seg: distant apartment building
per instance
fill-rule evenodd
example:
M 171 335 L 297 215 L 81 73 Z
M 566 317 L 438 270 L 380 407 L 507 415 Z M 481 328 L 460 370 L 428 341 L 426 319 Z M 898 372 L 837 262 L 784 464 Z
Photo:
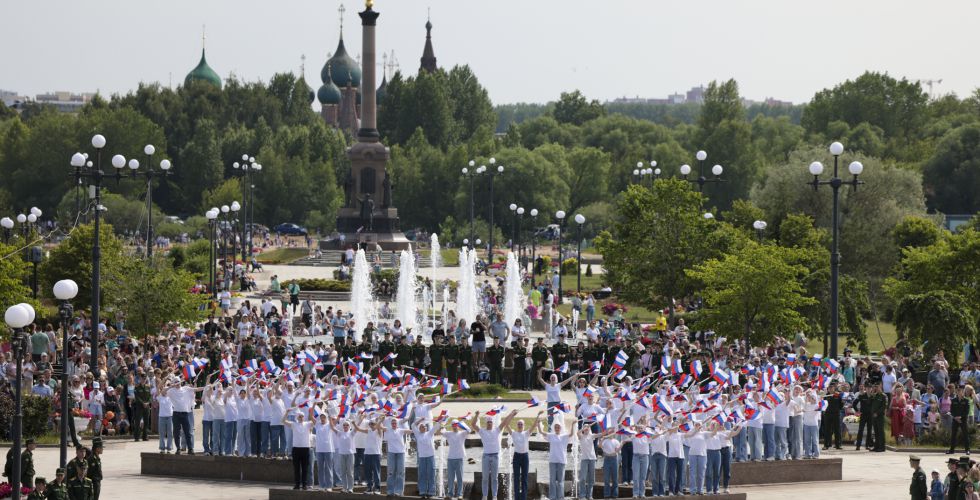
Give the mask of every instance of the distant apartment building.
M 5 106 L 20 110 L 23 105 L 31 103 L 43 105 L 48 105 L 54 107 L 57 111 L 65 113 L 76 113 L 97 94 L 93 93 L 85 93 L 77 94 L 66 91 L 60 91 L 38 94 L 32 99 L 28 96 L 20 94 L 14 91 L 0 90 L 0 98 Z
M 624 103 L 660 105 L 676 105 L 690 103 L 703 103 L 705 87 L 702 85 L 693 87 L 684 93 L 674 93 L 667 96 L 667 98 L 642 98 L 638 96 L 634 97 L 624 97 L 613 99 L 612 103 Z M 758 101 L 742 98 L 743 105 L 747 107 L 756 104 L 764 104 L 775 107 L 788 107 L 793 105 L 793 103 L 772 98 L 767 98 L 762 101 Z

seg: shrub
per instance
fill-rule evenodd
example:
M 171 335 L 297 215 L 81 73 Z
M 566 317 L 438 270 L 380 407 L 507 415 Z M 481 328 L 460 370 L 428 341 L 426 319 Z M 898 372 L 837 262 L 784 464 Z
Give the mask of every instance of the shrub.
M 53 399 L 25 393 L 22 400 L 23 414 L 23 437 L 28 438 L 35 438 L 46 433 L 49 428 L 50 418 L 54 411 Z M 0 394 L 0 438 L 11 441 L 12 420 L 15 410 L 13 395 L 3 390 Z
M 950 440 L 950 429 L 941 428 L 934 432 L 925 432 L 916 439 L 915 442 L 920 445 L 927 446 L 948 447 Z M 975 436 L 976 433 L 968 433 L 969 439 L 969 446 L 972 447 L 976 441 Z
M 566 275 L 576 275 L 578 267 L 578 262 L 576 258 L 567 258 L 562 263 L 561 270 L 561 274 Z
M 617 309 L 621 309 L 624 316 L 628 312 L 628 308 L 624 305 L 619 303 L 611 302 L 603 304 L 602 309 L 603 313 L 607 316 L 613 316 Z
M 303 291 L 319 291 L 346 292 L 350 292 L 350 281 L 329 280 L 320 278 L 318 279 L 305 279 L 289 280 L 282 283 L 284 289 L 294 282 L 298 284 Z

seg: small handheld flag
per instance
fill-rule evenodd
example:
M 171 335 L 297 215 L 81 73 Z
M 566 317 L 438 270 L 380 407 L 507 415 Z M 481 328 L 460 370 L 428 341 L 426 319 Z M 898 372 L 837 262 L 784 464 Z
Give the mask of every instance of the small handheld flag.
M 700 377 L 702 370 L 702 364 L 700 360 L 695 360 L 690 363 L 690 372 L 693 377 Z
M 458 381 L 458 385 L 460 390 L 466 390 L 470 389 L 470 386 L 466 380 L 467 379 L 459 379 Z
M 569 364 L 566 360 L 556 371 L 563 374 L 567 374 L 569 370 Z
M 538 400 L 537 400 L 533 395 L 527 403 L 529 407 L 536 407 L 538 406 L 542 403 Z

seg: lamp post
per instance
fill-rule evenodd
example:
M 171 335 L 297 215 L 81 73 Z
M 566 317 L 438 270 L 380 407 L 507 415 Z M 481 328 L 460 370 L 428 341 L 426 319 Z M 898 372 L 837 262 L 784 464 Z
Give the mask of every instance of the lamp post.
M 230 290 L 231 282 L 228 271 L 227 245 L 228 233 L 231 228 L 229 217 L 230 207 L 227 205 L 222 205 L 220 208 L 223 223 L 220 228 L 221 240 L 221 245 L 222 267 L 223 274 L 222 278 L 224 282 L 222 287 L 226 290 Z
M 2 227 L 4 235 L 4 243 L 9 244 L 10 234 L 14 225 L 14 221 L 9 217 L 3 217 L 0 221 L 0 227 Z
M 134 178 L 141 176 L 146 178 L 146 200 L 148 219 L 148 223 L 146 235 L 146 255 L 148 259 L 152 257 L 154 242 L 152 213 L 152 181 L 154 177 L 169 175 L 169 171 L 172 165 L 170 161 L 165 159 L 159 163 L 160 171 L 155 171 L 152 166 L 152 157 L 155 152 L 155 147 L 151 144 L 147 144 L 144 148 L 144 153 L 146 156 L 146 171 L 138 171 L 140 165 L 138 160 L 132 158 L 129 162 L 129 167 L 131 171 L 131 177 Z
M 255 158 L 243 153 L 241 157 L 242 162 L 233 162 L 234 173 L 242 177 L 242 183 L 243 204 L 239 207 L 243 210 L 242 247 L 242 260 L 246 263 L 250 261 L 252 249 L 251 241 L 252 235 L 252 225 L 254 225 L 254 219 L 250 218 L 248 210 L 244 207 L 252 208 L 254 213 L 254 186 L 252 183 L 252 178 L 253 172 L 261 171 L 262 166 L 255 162 Z
M 217 300 L 216 281 L 216 271 L 215 266 L 216 258 L 215 241 L 217 221 L 216 220 L 220 211 L 218 208 L 212 208 L 205 213 L 208 224 L 209 252 L 209 258 L 208 271 L 209 275 L 208 290 L 213 300 Z
M 558 210 L 556 213 L 556 218 L 558 221 L 559 228 L 558 235 L 558 274 L 559 278 L 558 295 L 558 304 L 561 304 L 563 299 L 562 291 L 563 285 L 562 273 L 563 253 L 562 242 L 566 212 L 562 210 Z
M 643 162 L 638 162 L 635 169 L 632 170 L 633 180 L 634 184 L 642 184 L 642 175 L 645 171 Z
M 35 313 L 33 307 L 25 303 L 21 303 L 8 308 L 5 313 L 5 321 L 12 330 L 11 343 L 16 362 L 15 389 L 15 411 L 13 416 L 12 429 L 13 442 L 12 451 L 12 467 L 10 481 L 12 488 L 12 498 L 16 500 L 20 498 L 20 485 L 22 450 L 22 386 L 23 380 L 22 367 L 24 354 L 30 350 L 29 338 L 22 329 L 34 321 Z
M 840 255 L 838 246 L 839 234 L 839 190 L 842 185 L 850 185 L 854 191 L 863 182 L 857 178 L 863 171 L 863 165 L 856 161 L 849 163 L 848 170 L 853 177 L 849 182 L 839 178 L 839 156 L 843 153 L 844 147 L 840 142 L 834 142 L 829 147 L 829 152 L 834 156 L 834 165 L 832 177 L 827 180 L 820 180 L 819 176 L 823 173 L 824 166 L 819 162 L 810 163 L 809 171 L 813 176 L 813 180 L 809 184 L 816 191 L 820 185 L 830 185 L 833 194 L 832 219 L 831 279 L 830 285 L 831 305 L 830 328 L 830 348 L 829 355 L 832 359 L 837 357 L 839 329 L 839 275 Z
M 475 164 L 474 159 L 468 162 L 469 167 L 464 167 L 461 172 L 463 176 L 469 178 L 470 184 L 470 196 L 469 200 L 470 224 L 469 239 L 471 240 L 475 238 L 474 229 L 474 178 L 479 172 L 474 168 Z
M 534 283 L 534 277 L 537 271 L 536 258 L 536 221 L 539 211 L 535 208 L 530 209 L 530 215 L 532 219 L 532 253 L 531 257 L 532 273 L 532 286 Z
M 102 181 L 105 175 L 101 168 L 101 153 L 106 144 L 106 140 L 104 136 L 97 134 L 91 138 L 91 144 L 97 153 L 97 160 L 93 166 L 82 153 L 75 153 L 71 159 L 71 165 L 74 169 L 74 176 L 77 183 L 82 178 L 91 178 L 93 182 L 90 186 L 92 197 L 94 201 L 94 220 L 92 258 L 91 321 L 92 327 L 90 335 L 91 349 L 91 358 L 90 371 L 94 376 L 98 376 L 98 356 L 100 313 L 100 301 L 101 255 L 100 232 L 101 193 Z M 116 176 L 118 181 L 120 177 L 119 171 L 125 164 L 125 157 L 116 154 L 112 159 L 112 164 L 117 170 Z
M 699 170 L 698 179 L 688 179 L 687 177 L 691 172 L 691 167 L 687 164 L 680 166 L 680 172 L 685 179 L 698 185 L 699 192 L 703 192 L 704 185 L 707 183 L 718 183 L 726 181 L 720 177 L 724 171 L 722 165 L 714 165 L 710 172 L 716 177 L 709 179 L 705 178 L 703 167 L 708 154 L 705 151 L 701 150 L 696 153 L 696 159 L 698 160 Z
M 763 240 L 764 232 L 767 226 L 766 222 L 762 220 L 757 220 L 753 222 L 753 227 L 756 231 L 760 244 Z
M 232 225 L 230 233 L 230 237 L 232 240 L 232 263 L 231 267 L 232 273 L 232 279 L 231 286 L 235 285 L 234 284 L 233 280 L 237 278 L 237 265 L 236 261 L 238 252 L 238 235 L 239 213 L 241 210 L 241 204 L 237 201 L 233 201 L 230 207 L 232 218 Z M 241 241 L 244 248 L 245 241 Z
M 59 315 L 61 320 L 62 336 L 62 352 L 61 361 L 62 365 L 61 384 L 60 453 L 60 467 L 64 467 L 67 461 L 68 425 L 68 418 L 70 418 L 69 397 L 69 384 L 67 368 L 68 360 L 68 332 L 73 314 L 73 307 L 70 301 L 78 294 L 78 286 L 73 280 L 67 279 L 56 282 L 53 287 L 54 297 L 62 302 L 59 306 Z
M 518 207 L 515 212 L 517 215 L 517 242 L 516 242 L 518 253 L 518 260 L 522 265 L 522 274 L 526 269 L 526 262 L 524 250 L 522 243 L 522 221 L 525 210 L 523 207 Z
M 578 242 L 577 255 L 577 293 L 581 293 L 581 262 L 582 240 L 582 231 L 586 218 L 581 214 L 576 214 L 574 218 L 575 221 L 578 225 L 577 238 Z
M 489 169 L 485 166 L 479 167 L 478 172 L 483 173 L 487 173 L 489 177 L 489 244 L 488 248 L 489 260 L 489 264 L 493 265 L 494 231 L 494 180 L 495 176 L 504 173 L 504 166 L 500 165 L 495 167 L 496 163 L 496 159 L 492 157 L 488 161 L 490 165 Z
M 518 207 L 516 203 L 511 203 L 508 207 L 513 214 L 514 218 L 512 229 L 511 252 L 516 248 L 517 240 L 517 215 L 516 211 Z

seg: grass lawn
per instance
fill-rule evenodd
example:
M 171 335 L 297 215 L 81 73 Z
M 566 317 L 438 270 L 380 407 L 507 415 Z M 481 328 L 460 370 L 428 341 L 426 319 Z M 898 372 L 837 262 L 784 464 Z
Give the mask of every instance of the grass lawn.
M 280 248 L 270 251 L 261 253 L 256 256 L 257 261 L 264 264 L 287 264 L 309 256 L 309 251 L 305 248 Z
M 891 346 L 894 346 L 897 340 L 897 334 L 895 326 L 891 323 L 880 321 L 876 324 L 873 320 L 866 320 L 866 332 L 869 352 L 864 354 L 879 353 Z M 819 339 L 815 338 L 811 338 L 807 345 L 807 350 L 812 353 L 823 353 L 823 342 Z M 844 343 L 842 338 L 840 343 L 842 351 Z
M 596 273 L 592 276 L 586 276 L 584 271 L 581 277 L 581 288 L 583 292 L 587 292 L 600 289 L 605 283 L 603 274 Z M 564 291 L 573 291 L 577 289 L 577 275 L 562 275 L 562 286 Z M 546 278 L 539 274 L 536 278 L 537 283 L 542 281 Z
M 658 310 L 653 310 L 643 307 L 627 305 L 628 310 L 624 315 L 624 319 L 628 322 L 653 323 L 658 319 L 660 315 Z M 566 303 L 559 306 L 558 309 L 561 314 L 567 317 L 571 316 L 571 305 Z M 597 319 L 610 319 L 601 313 L 601 306 L 606 301 L 597 301 L 596 306 L 597 311 L 596 316 Z M 584 312 L 580 319 L 585 319 Z
M 442 258 L 442 266 L 459 266 L 459 249 L 453 248 L 451 249 L 440 249 L 440 253 Z M 422 254 L 427 256 L 431 256 L 431 250 L 427 249 L 422 250 Z

